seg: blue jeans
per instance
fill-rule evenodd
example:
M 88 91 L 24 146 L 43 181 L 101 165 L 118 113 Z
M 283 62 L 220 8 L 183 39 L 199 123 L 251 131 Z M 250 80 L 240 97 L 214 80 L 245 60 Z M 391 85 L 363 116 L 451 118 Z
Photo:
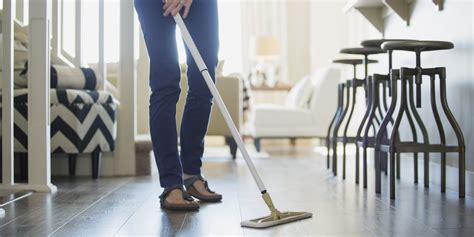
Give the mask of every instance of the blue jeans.
M 180 86 L 180 72 L 176 41 L 176 24 L 171 16 L 163 17 L 162 0 L 135 0 L 135 6 L 144 36 L 150 60 L 150 79 L 149 83 L 152 91 L 150 98 L 150 130 L 154 153 L 160 176 L 161 186 L 165 188 L 183 184 L 182 174 L 199 175 L 202 164 L 201 160 L 204 150 L 204 137 L 207 130 L 212 104 L 212 96 L 188 49 L 186 49 L 188 70 L 187 74 L 188 82 L 188 92 L 181 123 L 181 132 L 180 137 L 181 155 L 178 151 L 178 138 L 176 126 L 176 105 L 181 91 Z M 218 35 L 218 21 L 217 0 L 194 0 L 187 18 L 184 20 L 208 68 L 212 78 L 215 78 L 215 69 L 217 65 L 219 44 Z

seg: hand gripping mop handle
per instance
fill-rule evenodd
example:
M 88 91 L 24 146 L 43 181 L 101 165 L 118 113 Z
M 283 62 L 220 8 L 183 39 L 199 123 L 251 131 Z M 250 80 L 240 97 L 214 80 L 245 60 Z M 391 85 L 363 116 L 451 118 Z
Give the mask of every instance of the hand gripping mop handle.
M 258 187 L 261 193 L 263 194 L 267 191 L 261 179 L 258 174 L 241 137 L 220 95 L 199 52 L 184 22 L 180 14 L 175 14 L 174 19 L 178 26 L 180 30 L 185 43 L 187 46 L 196 64 L 201 72 L 206 83 L 210 91 L 214 98 L 215 102 L 219 108 L 225 120 L 225 121 L 231 132 L 233 137 L 237 144 Z

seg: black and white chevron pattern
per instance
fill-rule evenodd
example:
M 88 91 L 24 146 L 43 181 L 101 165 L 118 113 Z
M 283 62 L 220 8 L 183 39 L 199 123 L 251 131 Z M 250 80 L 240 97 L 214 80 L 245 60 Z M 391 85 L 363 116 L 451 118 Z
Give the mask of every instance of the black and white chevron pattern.
M 103 91 L 94 91 L 67 89 L 65 90 L 55 89 L 51 89 L 51 109 L 50 113 L 51 129 L 51 151 L 54 153 L 64 153 L 68 154 L 89 153 L 99 150 L 104 152 L 113 151 L 115 148 L 116 132 L 116 114 L 117 104 L 111 94 Z M 14 137 L 15 135 L 14 146 L 15 152 L 27 152 L 28 143 L 27 134 L 28 113 L 27 110 L 27 89 L 15 90 L 14 105 L 15 110 L 14 115 Z
M 102 77 L 97 77 L 95 71 L 91 68 L 83 68 L 73 67 L 61 65 L 51 65 L 50 70 L 50 87 L 57 89 L 74 89 L 93 90 L 97 90 L 99 85 L 102 81 Z M 14 80 L 17 87 L 22 88 L 26 88 L 28 85 L 28 62 L 26 62 L 24 67 L 19 74 L 15 74 Z

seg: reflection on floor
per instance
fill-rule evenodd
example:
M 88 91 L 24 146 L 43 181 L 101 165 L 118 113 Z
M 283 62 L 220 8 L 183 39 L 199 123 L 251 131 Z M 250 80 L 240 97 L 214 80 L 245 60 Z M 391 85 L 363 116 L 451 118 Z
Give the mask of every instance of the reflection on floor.
M 203 236 L 207 235 L 220 236 L 324 236 L 332 235 L 371 236 L 474 236 L 474 200 L 471 196 L 463 200 L 458 199 L 457 193 L 448 191 L 444 196 L 439 191 L 439 187 L 432 185 L 428 191 L 420 185 L 416 186 L 411 182 L 411 169 L 402 175 L 402 179 L 398 183 L 397 201 L 390 201 L 388 197 L 387 177 L 384 177 L 384 187 L 382 196 L 374 195 L 372 176 L 367 190 L 354 184 L 353 163 L 352 156 L 348 161 L 348 178 L 344 181 L 339 177 L 334 177 L 326 167 L 325 158 L 313 152 L 312 147 L 294 148 L 277 146 L 265 148 L 272 158 L 255 159 L 255 164 L 261 175 L 278 208 L 285 210 L 300 211 L 309 211 L 314 214 L 313 218 L 264 230 L 243 229 L 239 225 L 241 220 L 259 217 L 267 214 L 266 208 L 259 196 L 258 191 L 242 159 L 233 161 L 228 158 L 210 159 L 204 164 L 204 171 L 212 187 L 224 194 L 224 202 L 217 204 L 203 204 L 199 212 L 188 213 L 165 212 L 159 209 L 158 196 L 161 191 L 157 177 L 121 178 L 101 178 L 95 182 L 87 178 L 54 178 L 53 182 L 58 186 L 59 191 L 54 195 L 35 193 L 14 203 L 5 206 L 6 216 L 0 219 L 0 236 L 7 236 L 82 236 Z

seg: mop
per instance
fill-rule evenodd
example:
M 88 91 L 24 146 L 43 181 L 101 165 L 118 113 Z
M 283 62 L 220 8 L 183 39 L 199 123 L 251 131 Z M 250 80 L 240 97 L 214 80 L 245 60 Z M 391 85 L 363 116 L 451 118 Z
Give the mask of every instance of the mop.
M 241 222 L 241 226 L 253 228 L 264 228 L 312 217 L 312 213 L 306 212 L 280 212 L 274 205 L 271 198 L 258 174 L 256 169 L 250 157 L 242 139 L 225 105 L 218 91 L 198 50 L 180 14 L 175 14 L 174 19 L 181 31 L 182 37 L 190 52 L 196 64 L 201 72 L 206 83 L 211 93 L 225 120 L 225 121 L 231 132 L 256 183 L 262 195 L 264 201 L 268 207 L 271 213 L 269 216 L 253 219 Z

